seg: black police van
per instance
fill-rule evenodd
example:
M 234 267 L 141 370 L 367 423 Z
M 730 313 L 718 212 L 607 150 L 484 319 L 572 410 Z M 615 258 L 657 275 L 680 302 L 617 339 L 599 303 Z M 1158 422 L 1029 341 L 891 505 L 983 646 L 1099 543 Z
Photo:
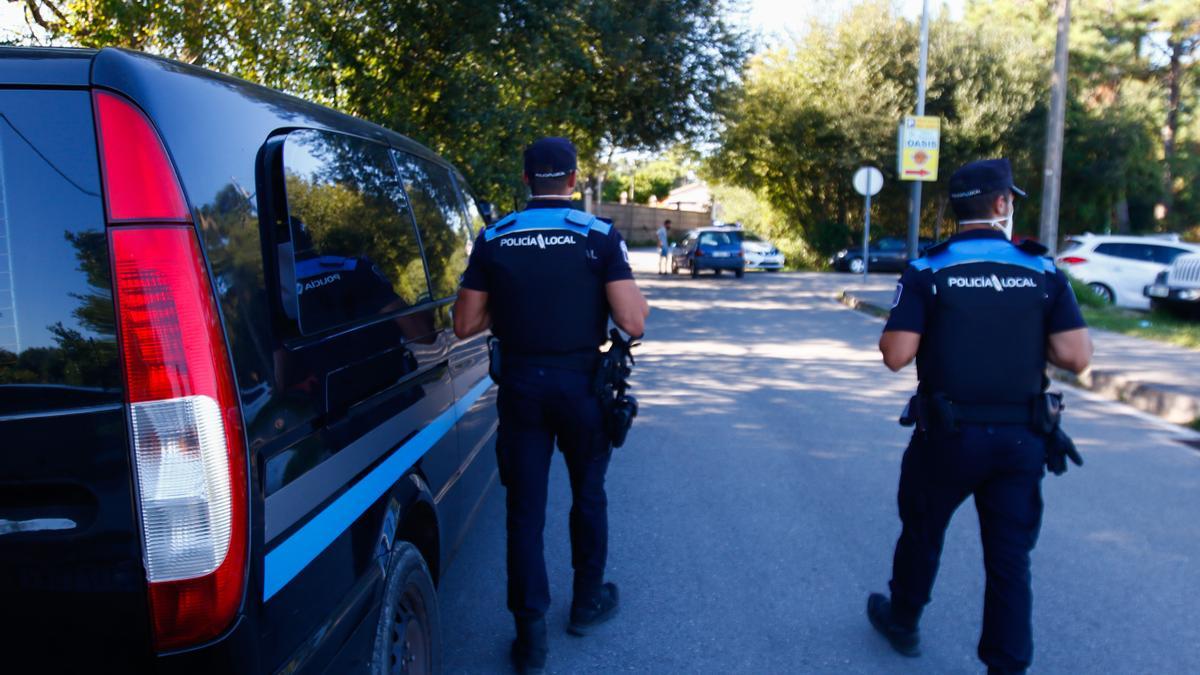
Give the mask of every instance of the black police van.
M 95 51 L 0 48 L 0 657 L 6 672 L 425 672 L 438 670 L 438 614 L 435 587 L 493 480 L 496 420 L 484 338 L 458 342 L 453 335 L 450 308 L 474 235 L 485 223 L 460 173 L 427 149 L 385 129 L 255 85 L 178 63 L 115 49 Z

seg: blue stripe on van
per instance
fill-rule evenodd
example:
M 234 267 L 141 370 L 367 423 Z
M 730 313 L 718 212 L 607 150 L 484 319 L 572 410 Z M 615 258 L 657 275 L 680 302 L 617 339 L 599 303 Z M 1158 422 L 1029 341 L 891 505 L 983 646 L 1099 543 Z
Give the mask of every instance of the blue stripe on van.
M 486 376 L 451 407 L 442 413 L 407 442 L 395 450 L 380 464 L 266 555 L 264 565 L 263 600 L 267 601 L 295 577 L 333 542 L 381 496 L 387 492 L 429 449 L 454 428 L 455 424 L 494 382 Z

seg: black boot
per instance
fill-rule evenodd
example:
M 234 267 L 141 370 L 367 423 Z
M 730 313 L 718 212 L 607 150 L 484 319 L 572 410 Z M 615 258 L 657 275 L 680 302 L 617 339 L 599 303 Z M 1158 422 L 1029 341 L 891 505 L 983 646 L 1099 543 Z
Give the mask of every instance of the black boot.
M 517 619 L 516 625 L 517 631 L 517 638 L 512 642 L 511 657 L 514 668 L 521 675 L 541 675 L 544 671 L 548 651 L 546 627 L 544 618 L 528 620 Z
M 568 632 L 577 636 L 584 636 L 616 615 L 619 603 L 618 590 L 614 583 L 606 582 L 598 590 L 583 597 L 577 594 L 572 606 L 568 628 Z
M 919 642 L 919 635 L 915 617 L 897 617 L 889 600 L 883 594 L 873 593 L 868 597 L 867 613 L 872 626 L 889 641 L 894 650 L 907 657 L 915 657 L 920 655 Z

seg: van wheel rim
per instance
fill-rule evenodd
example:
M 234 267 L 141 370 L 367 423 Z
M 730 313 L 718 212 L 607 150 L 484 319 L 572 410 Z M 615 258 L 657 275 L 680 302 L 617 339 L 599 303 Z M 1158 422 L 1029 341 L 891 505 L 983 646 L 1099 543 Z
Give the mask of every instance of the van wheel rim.
M 390 640 L 391 644 L 390 673 L 397 675 L 422 674 L 430 672 L 430 647 L 423 606 L 418 590 L 414 586 L 409 586 L 400 600 L 393 609 L 394 614 Z
M 851 272 L 856 273 L 862 273 L 864 270 L 864 263 L 860 260 L 853 260 L 850 264 L 850 268 Z

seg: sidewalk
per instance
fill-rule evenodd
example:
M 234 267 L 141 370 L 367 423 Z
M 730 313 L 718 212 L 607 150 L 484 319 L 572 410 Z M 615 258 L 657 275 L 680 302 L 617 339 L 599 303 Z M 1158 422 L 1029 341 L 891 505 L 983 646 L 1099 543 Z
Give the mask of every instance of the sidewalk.
M 1078 375 L 1050 366 L 1050 375 L 1055 379 L 1128 404 L 1177 424 L 1188 425 L 1200 421 L 1200 352 L 1164 343 L 1093 329 L 1092 333 L 1095 349 L 1092 367 Z M 893 290 L 869 287 L 861 289 L 845 289 L 840 298 L 845 305 L 881 317 L 888 317 Z

